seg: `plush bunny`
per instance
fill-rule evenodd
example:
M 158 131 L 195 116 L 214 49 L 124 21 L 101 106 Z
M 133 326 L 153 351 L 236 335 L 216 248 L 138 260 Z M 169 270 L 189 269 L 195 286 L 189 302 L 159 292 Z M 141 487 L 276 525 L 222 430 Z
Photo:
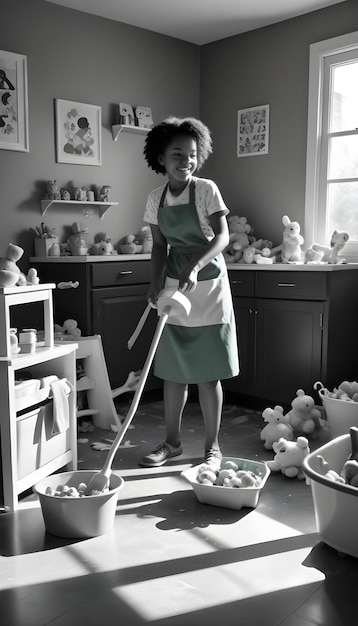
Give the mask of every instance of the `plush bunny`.
M 304 239 L 300 234 L 300 226 L 298 222 L 291 222 L 290 218 L 286 215 L 283 215 L 282 221 L 284 226 L 282 247 L 281 256 L 282 263 L 299 262 L 303 260 L 303 253 L 300 246 L 304 243 Z
M 293 440 L 293 430 L 289 423 L 288 418 L 284 415 L 282 406 L 276 405 L 273 409 L 269 407 L 265 408 L 262 414 L 262 416 L 266 424 L 263 428 L 260 434 L 260 438 L 264 443 L 264 447 L 269 450 L 273 448 L 273 443 L 278 441 L 282 437 L 288 440 Z

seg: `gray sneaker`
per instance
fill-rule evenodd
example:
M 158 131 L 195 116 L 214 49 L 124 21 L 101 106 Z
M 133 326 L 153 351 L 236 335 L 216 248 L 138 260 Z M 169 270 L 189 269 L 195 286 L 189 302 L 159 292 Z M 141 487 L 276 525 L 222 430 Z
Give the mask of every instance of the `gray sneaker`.
M 164 442 L 149 454 L 143 457 L 141 461 L 140 460 L 140 465 L 146 467 L 156 467 L 165 464 L 168 459 L 178 456 L 182 454 L 182 446 L 180 445 L 176 448 L 172 446 L 168 443 Z
M 222 452 L 218 449 L 210 448 L 205 454 L 205 459 L 204 464 L 208 466 L 214 471 L 219 471 L 221 466 L 222 456 Z

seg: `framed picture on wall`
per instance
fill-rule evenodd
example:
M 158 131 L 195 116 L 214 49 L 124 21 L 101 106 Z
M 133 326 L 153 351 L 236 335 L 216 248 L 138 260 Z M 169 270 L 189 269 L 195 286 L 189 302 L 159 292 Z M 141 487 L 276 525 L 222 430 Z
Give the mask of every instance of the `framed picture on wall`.
M 269 105 L 260 105 L 262 106 L 252 107 L 246 109 L 238 110 L 238 122 L 237 145 L 237 157 L 257 156 L 259 155 L 268 154 L 269 146 Z
M 55 103 L 56 115 L 56 157 L 58 163 L 101 166 L 101 107 L 99 106 L 75 102 L 66 100 L 56 99 Z
M 28 106 L 27 83 L 27 58 L 23 55 L 0 50 L 0 149 L 12 150 L 29 152 L 28 129 Z

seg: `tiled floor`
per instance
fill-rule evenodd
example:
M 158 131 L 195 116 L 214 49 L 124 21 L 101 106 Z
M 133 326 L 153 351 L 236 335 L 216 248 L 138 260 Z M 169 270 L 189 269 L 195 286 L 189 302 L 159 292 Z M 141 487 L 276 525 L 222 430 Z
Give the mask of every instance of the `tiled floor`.
M 352 557 L 342 557 L 332 549 L 320 543 L 316 530 L 311 489 L 305 482 L 286 478 L 279 474 L 271 474 L 255 509 L 230 510 L 199 504 L 190 485 L 181 478 L 180 471 L 202 460 L 203 426 L 199 409 L 195 402 L 189 403 L 185 411 L 182 433 L 184 454 L 161 468 L 145 469 L 138 466 L 139 458 L 164 437 L 161 401 L 144 400 L 115 459 L 114 470 L 124 478 L 113 529 L 104 535 L 86 540 L 66 540 L 46 533 L 39 504 L 32 493 L 22 497 L 19 512 L 0 514 L 0 599 L 1 623 L 7 626 L 94 626 L 118 624 L 125 626 L 283 626 L 347 626 L 356 623 L 358 611 L 358 561 Z M 220 444 L 225 455 L 264 460 L 272 459 L 273 453 L 265 450 L 258 436 L 263 425 L 261 414 L 228 404 L 225 408 Z M 79 443 L 80 469 L 100 468 L 107 452 L 93 450 L 88 443 Z M 81 433 L 79 438 L 99 442 L 115 437 L 110 431 L 97 430 L 93 433 Z

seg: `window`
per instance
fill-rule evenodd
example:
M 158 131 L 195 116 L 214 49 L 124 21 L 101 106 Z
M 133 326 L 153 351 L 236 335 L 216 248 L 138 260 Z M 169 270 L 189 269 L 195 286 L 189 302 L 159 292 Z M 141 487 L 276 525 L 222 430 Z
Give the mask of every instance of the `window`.
M 350 238 L 344 250 L 344 256 L 350 260 L 358 260 L 358 33 L 351 34 L 311 45 L 310 52 L 309 97 L 307 150 L 305 227 L 305 240 L 307 244 L 314 242 L 329 245 L 331 236 L 334 230 L 348 232 Z

